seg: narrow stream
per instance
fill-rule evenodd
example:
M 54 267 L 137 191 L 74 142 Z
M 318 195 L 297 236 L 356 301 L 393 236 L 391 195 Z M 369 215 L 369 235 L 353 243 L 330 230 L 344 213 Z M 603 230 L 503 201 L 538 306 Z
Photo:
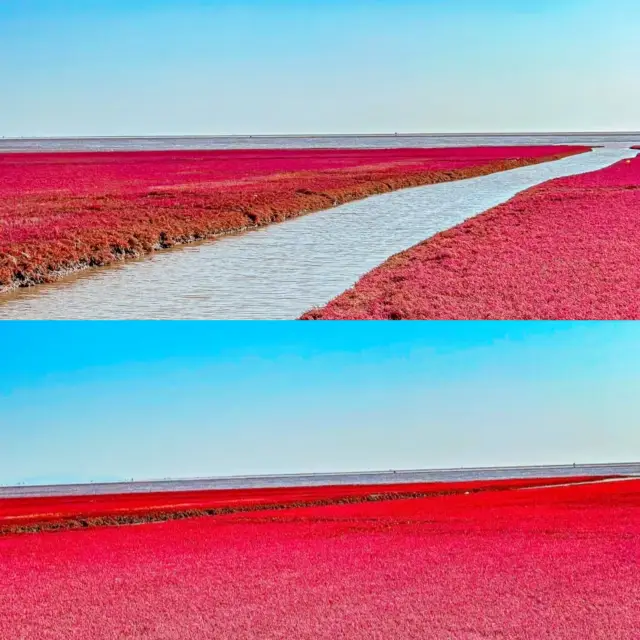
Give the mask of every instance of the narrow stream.
M 310 308 L 324 304 L 351 286 L 363 275 L 396 253 L 509 199 L 521 191 L 549 179 L 593 171 L 639 153 L 630 149 L 602 148 L 587 153 L 557 161 L 466 180 L 414 188 L 377 196 L 253 231 L 159 253 L 141 260 L 99 270 L 89 271 L 66 281 L 22 290 L 8 296 L 0 304 L 1 319 L 294 319 Z

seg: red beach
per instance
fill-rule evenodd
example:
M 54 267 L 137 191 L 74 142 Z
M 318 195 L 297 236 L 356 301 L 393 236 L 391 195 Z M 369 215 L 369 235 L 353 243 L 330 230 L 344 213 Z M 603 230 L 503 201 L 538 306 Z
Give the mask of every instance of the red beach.
M 54 153 L 0 153 L 0 291 L 48 281 L 77 270 L 135 258 L 158 249 L 278 222 L 294 216 L 396 189 L 471 177 L 586 152 L 589 147 L 565 146 L 430 149 L 382 149 L 364 150 L 314 149 L 198 151 Z
M 7 638 L 276 638 L 307 639 L 430 638 L 438 639 L 496 637 L 507 639 L 635 640 L 640 623 L 640 583 L 636 572 L 640 558 L 640 480 L 570 484 L 566 486 L 459 493 L 451 495 L 287 509 L 118 527 L 5 536 L 0 539 L 0 637 Z
M 551 181 L 525 191 L 504 204 L 494 208 L 393 257 L 363 277 L 355 286 L 320 309 L 312 310 L 302 316 L 307 319 L 583 319 L 604 320 L 640 318 L 640 219 L 640 156 L 595 172 Z
M 10 498 L 0 499 L 0 535 L 29 532 L 127 524 L 259 510 L 360 502 L 484 491 L 502 491 L 526 487 L 567 483 L 567 478 L 512 479 L 447 483 L 441 482 L 392 485 L 349 485 L 298 487 L 176 491 Z M 606 478 L 610 476 L 588 476 L 570 479 L 575 482 Z

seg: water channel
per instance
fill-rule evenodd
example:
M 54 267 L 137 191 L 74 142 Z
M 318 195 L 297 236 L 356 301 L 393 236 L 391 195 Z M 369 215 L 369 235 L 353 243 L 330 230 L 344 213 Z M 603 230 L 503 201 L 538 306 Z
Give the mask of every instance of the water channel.
M 523 190 L 547 180 L 601 169 L 621 159 L 635 156 L 639 152 L 613 145 L 561 160 L 470 179 L 397 191 L 340 206 L 256 230 L 158 253 L 143 259 L 108 268 L 87 271 L 57 283 L 24 289 L 3 297 L 0 306 L 0 319 L 294 319 L 312 307 L 324 304 L 354 284 L 360 277 L 398 252 L 507 200 Z

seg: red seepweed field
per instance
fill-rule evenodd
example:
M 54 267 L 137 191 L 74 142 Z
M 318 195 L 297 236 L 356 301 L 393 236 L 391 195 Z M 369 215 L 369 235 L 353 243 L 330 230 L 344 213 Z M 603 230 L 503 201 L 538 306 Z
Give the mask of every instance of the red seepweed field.
M 108 264 L 178 244 L 272 223 L 360 198 L 400 188 L 471 177 L 589 151 L 587 147 L 568 146 L 433 149 L 321 149 L 59 153 L 0 153 L 0 290 L 48 281 L 77 269 Z
M 272 488 L 227 489 L 84 495 L 33 497 L 17 497 L 0 499 L 0 535 L 29 532 L 127 524 L 248 511 L 371 501 L 473 492 L 504 491 L 526 487 L 567 483 L 567 478 L 483 480 L 451 483 L 442 482 L 387 485 L 346 485 Z M 569 480 L 573 482 L 606 478 L 589 476 Z
M 640 216 L 640 156 L 595 172 L 551 181 L 525 191 L 504 204 L 494 208 L 393 257 L 366 275 L 352 288 L 321 309 L 313 310 L 302 316 L 308 319 L 596 319 L 640 319 Z
M 166 638 L 354 639 L 385 638 L 449 640 L 487 638 L 534 640 L 635 640 L 640 623 L 640 480 L 625 479 L 577 484 L 565 479 L 569 486 L 514 488 L 510 490 L 467 492 L 427 497 L 281 509 L 128 526 L 4 536 L 0 541 L 0 638 Z

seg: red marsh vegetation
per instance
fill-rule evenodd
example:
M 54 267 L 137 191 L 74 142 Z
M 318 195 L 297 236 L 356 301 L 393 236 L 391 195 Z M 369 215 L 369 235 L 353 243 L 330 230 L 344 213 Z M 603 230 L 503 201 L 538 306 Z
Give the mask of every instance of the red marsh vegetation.
M 512 490 L 527 487 L 593 480 L 593 476 L 585 477 L 488 480 L 449 483 L 444 482 L 400 484 L 362 485 L 206 490 L 171 492 L 157 492 L 10 498 L 0 499 L 0 535 L 16 533 L 128 524 L 257 510 L 288 508 L 302 506 L 385 500 L 469 492 Z
M 118 527 L 0 537 L 0 638 L 71 639 L 162 638 L 166 639 L 217 638 L 320 640 L 499 638 L 506 640 L 597 640 L 636 640 L 640 621 L 638 566 L 640 558 L 640 480 L 626 480 L 607 483 L 439 496 L 427 498 L 326 506 Z
M 0 153 L 0 290 L 44 282 L 78 269 L 103 265 L 140 256 L 157 249 L 277 222 L 298 215 L 400 188 L 471 177 L 588 151 L 587 147 L 551 146 L 543 147 L 490 147 L 484 148 L 339 150 L 335 149 L 58 153 Z
M 302 317 L 309 319 L 635 319 L 640 319 L 640 156 L 588 174 L 553 180 L 525 191 L 504 204 L 492 209 L 391 258 L 323 308 L 308 312 Z

